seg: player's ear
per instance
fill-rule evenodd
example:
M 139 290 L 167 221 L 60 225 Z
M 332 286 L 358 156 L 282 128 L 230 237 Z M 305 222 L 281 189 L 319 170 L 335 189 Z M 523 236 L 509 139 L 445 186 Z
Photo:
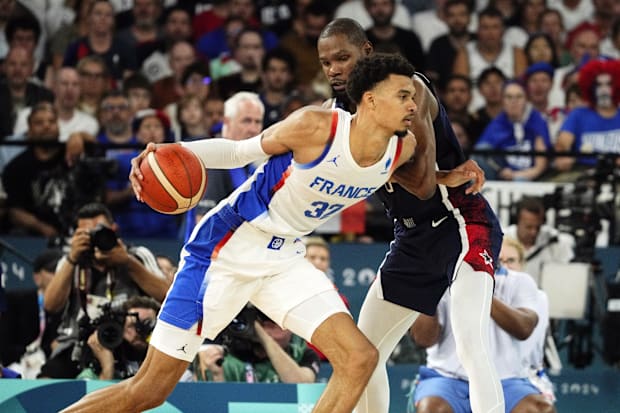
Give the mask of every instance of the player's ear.
M 375 98 L 374 93 L 370 92 L 372 91 L 368 91 L 364 93 L 362 97 L 362 101 L 367 105 L 367 107 L 374 109 L 376 108 Z
M 363 57 L 364 56 L 369 56 L 373 51 L 373 47 L 371 42 L 370 41 L 366 41 L 362 46 Z

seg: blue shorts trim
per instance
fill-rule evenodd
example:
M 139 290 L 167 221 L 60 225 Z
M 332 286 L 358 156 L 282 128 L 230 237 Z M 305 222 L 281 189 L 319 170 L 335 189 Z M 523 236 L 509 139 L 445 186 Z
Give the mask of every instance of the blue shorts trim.
M 436 370 L 421 366 L 419 372 L 419 381 L 409 398 L 409 404 L 413 403 L 417 404 L 421 399 L 432 396 L 439 397 L 447 401 L 455 413 L 471 413 L 469 394 L 469 385 L 468 381 L 443 376 Z M 528 379 L 522 378 L 503 379 L 501 382 L 504 394 L 506 413 L 511 412 L 520 401 L 531 394 L 540 394 L 540 392 Z

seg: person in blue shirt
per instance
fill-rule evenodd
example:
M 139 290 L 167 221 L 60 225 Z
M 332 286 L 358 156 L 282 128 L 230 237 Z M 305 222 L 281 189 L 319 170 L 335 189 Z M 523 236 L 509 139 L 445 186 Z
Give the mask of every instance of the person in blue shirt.
M 561 127 L 556 144 L 556 151 L 569 151 L 582 154 L 593 153 L 620 153 L 620 112 L 617 107 L 620 102 L 620 61 L 614 60 L 605 61 L 596 59 L 589 62 L 582 67 L 579 72 L 579 86 L 582 96 L 589 106 L 572 110 Z M 597 158 L 592 156 L 582 156 L 577 158 L 571 157 L 559 157 L 555 162 L 555 168 L 561 172 L 592 167 L 597 163 Z M 616 158 L 616 166 L 620 165 L 620 158 Z
M 509 81 L 504 86 L 502 93 L 503 110 L 486 128 L 474 148 L 478 150 L 491 149 L 524 152 L 524 155 L 504 155 L 488 157 L 477 155 L 476 159 L 484 171 L 487 178 L 512 181 L 534 181 L 547 170 L 548 162 L 546 156 L 533 156 L 530 152 L 545 152 L 552 148 L 547 124 L 542 115 L 526 101 L 526 92 L 522 84 L 516 81 Z

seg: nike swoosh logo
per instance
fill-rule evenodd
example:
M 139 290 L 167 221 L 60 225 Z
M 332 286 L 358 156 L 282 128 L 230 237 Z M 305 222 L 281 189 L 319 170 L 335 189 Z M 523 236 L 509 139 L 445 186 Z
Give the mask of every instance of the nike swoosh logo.
M 434 220 L 432 220 L 431 225 L 433 228 L 437 227 L 444 221 L 448 218 L 448 216 L 444 216 L 444 217 L 436 221 Z

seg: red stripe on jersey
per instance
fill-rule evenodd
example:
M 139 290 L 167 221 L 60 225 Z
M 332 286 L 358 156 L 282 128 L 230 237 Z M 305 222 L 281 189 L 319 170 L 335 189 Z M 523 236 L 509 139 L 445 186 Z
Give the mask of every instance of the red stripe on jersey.
M 282 188 L 285 183 L 286 179 L 291 175 L 292 171 L 292 165 L 291 165 L 283 172 L 282 176 L 278 182 L 272 187 L 271 193 L 272 197 L 278 190 Z
M 231 230 L 226 233 L 226 234 L 215 247 L 211 255 L 211 260 L 214 260 L 218 258 L 219 252 L 224 246 L 232 236 L 234 232 L 235 231 Z
M 330 140 L 333 140 L 335 136 L 337 128 L 338 120 L 338 114 L 336 110 L 332 111 L 332 120 L 330 134 Z
M 403 146 L 401 138 L 398 138 L 396 151 L 395 153 L 394 160 L 392 164 L 390 173 L 393 172 L 396 167 L 397 163 L 402 151 L 402 146 Z
M 201 318 L 198 322 L 197 328 L 196 335 L 201 336 L 203 320 Z

